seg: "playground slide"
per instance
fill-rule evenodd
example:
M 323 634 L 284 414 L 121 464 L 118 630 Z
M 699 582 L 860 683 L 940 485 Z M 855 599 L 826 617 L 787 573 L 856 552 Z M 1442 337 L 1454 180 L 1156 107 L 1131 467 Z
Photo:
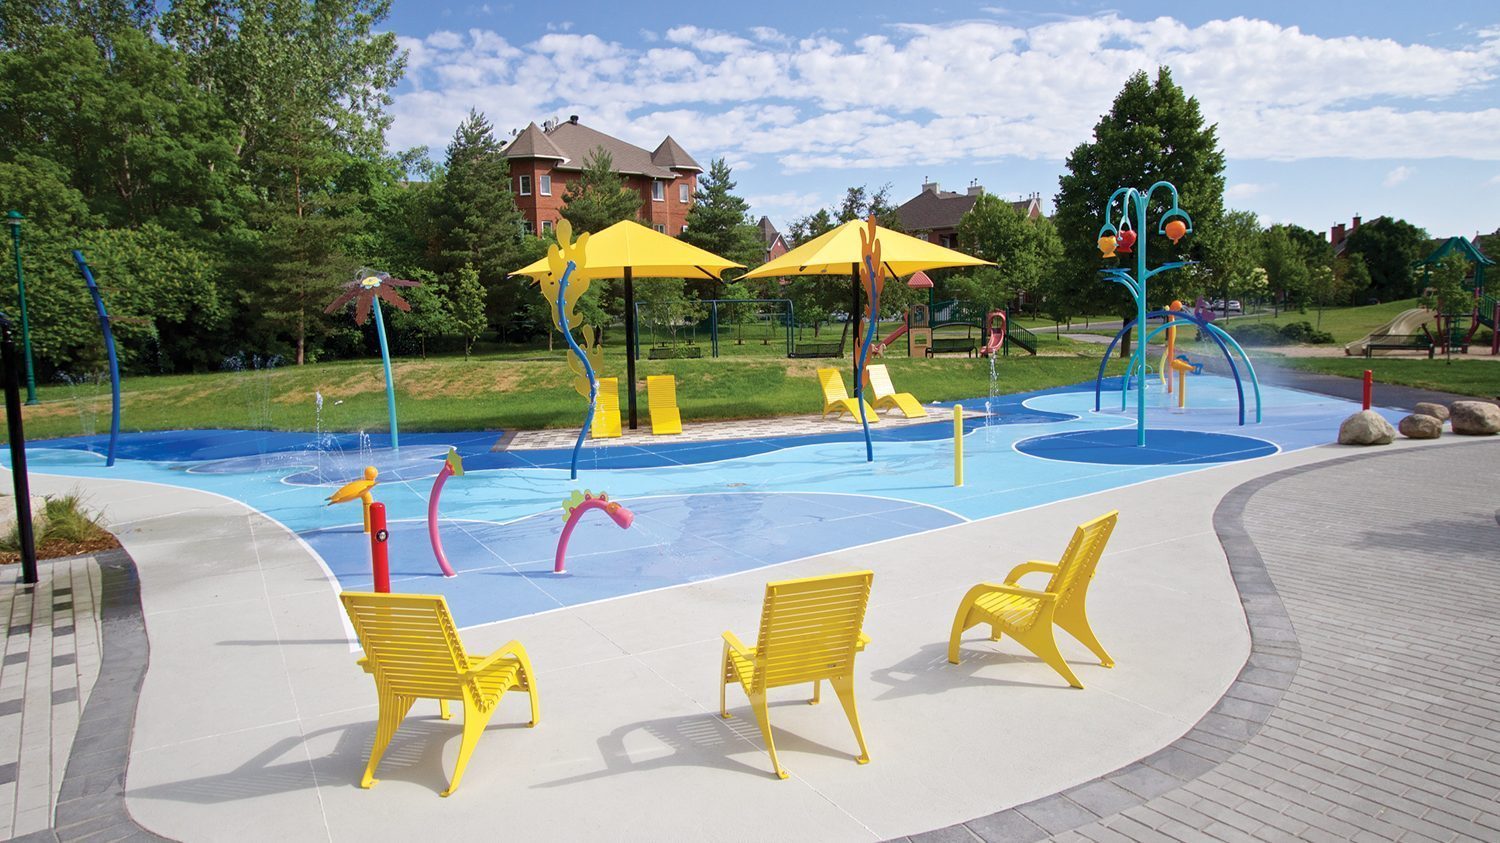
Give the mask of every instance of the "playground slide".
M 992 328 L 989 332 L 989 339 L 979 350 L 979 356 L 986 356 L 998 352 L 1003 344 L 1006 332 L 1002 329 L 996 329 Z
M 884 351 L 888 348 L 891 343 L 905 334 L 908 329 L 908 325 L 904 320 L 900 327 L 874 345 L 872 349 L 876 356 L 883 356 Z
M 1367 335 L 1344 346 L 1345 354 L 1351 356 L 1363 356 L 1367 344 L 1389 336 L 1411 335 L 1421 333 L 1423 324 L 1433 320 L 1431 312 L 1423 308 L 1413 308 L 1402 312 L 1389 322 Z M 1374 349 L 1371 354 L 1378 355 L 1395 352 L 1382 349 Z

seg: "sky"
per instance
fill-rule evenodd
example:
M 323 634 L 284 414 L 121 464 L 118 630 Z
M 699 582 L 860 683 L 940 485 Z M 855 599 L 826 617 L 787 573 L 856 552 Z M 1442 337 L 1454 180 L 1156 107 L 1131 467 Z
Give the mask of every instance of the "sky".
M 484 112 L 504 139 L 527 124 L 576 114 L 586 125 L 652 150 L 668 133 L 705 167 L 721 156 L 732 166 L 738 193 L 783 230 L 796 217 L 836 203 L 850 185 L 889 186 L 897 204 L 917 195 L 925 179 L 961 192 L 972 182 L 1009 199 L 1039 193 L 1048 213 L 1069 151 L 1084 141 L 1131 73 L 1165 65 L 1217 129 L 1227 159 L 1225 207 L 1258 213 L 1262 224 L 1293 223 L 1321 232 L 1356 215 L 1401 217 L 1439 236 L 1494 232 L 1500 219 L 1500 3 L 1205 2 L 1101 3 L 1088 0 L 936 2 L 710 2 L 514 3 L 497 0 L 396 0 L 385 26 L 408 52 L 407 74 L 396 90 L 388 139 L 393 148 L 428 147 L 439 162 L 454 129 L 472 107 Z

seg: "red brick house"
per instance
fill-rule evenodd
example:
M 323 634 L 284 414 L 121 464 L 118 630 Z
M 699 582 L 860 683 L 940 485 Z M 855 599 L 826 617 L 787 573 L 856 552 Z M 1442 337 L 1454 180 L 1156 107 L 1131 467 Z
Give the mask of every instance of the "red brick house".
M 956 248 L 957 242 L 956 230 L 960 220 L 973 206 L 978 197 L 984 193 L 984 187 L 973 182 L 964 193 L 941 191 L 937 182 L 924 182 L 921 192 L 898 208 L 897 214 L 906 232 L 948 248 Z M 1041 216 L 1040 193 L 1035 193 L 1025 199 L 1011 202 L 1012 206 L 1026 214 L 1031 220 Z
M 768 217 L 763 215 L 757 224 L 760 233 L 765 246 L 762 262 L 768 262 L 788 252 L 789 248 L 787 242 Z
M 1359 228 L 1362 221 L 1360 216 L 1356 215 L 1352 219 L 1352 225 L 1347 227 L 1342 223 L 1331 226 L 1329 240 L 1335 256 L 1342 256 L 1345 251 L 1345 240 Z
M 642 200 L 639 218 L 642 223 L 673 236 L 682 234 L 702 167 L 669 135 L 653 152 L 584 126 L 575 114 L 563 123 L 548 122 L 541 128 L 533 121 L 502 150 L 510 165 L 511 187 L 531 233 L 550 230 L 560 217 L 566 185 L 578 178 L 586 159 L 598 147 L 610 153 L 615 171 L 624 177 L 625 186 L 640 193 Z

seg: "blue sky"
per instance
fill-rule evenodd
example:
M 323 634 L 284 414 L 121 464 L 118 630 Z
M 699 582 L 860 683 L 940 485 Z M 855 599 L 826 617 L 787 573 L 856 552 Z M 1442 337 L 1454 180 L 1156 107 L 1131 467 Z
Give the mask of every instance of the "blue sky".
M 428 146 L 438 160 L 453 129 L 471 106 L 486 112 L 502 133 L 571 113 L 595 128 L 652 149 L 669 133 L 703 164 L 722 156 L 734 167 L 739 192 L 781 228 L 793 218 L 836 201 L 848 185 L 889 185 L 898 203 L 916 194 L 925 178 L 960 191 L 973 180 L 1008 198 L 1039 192 L 1048 211 L 1067 152 L 1085 140 L 1131 71 L 1166 65 L 1216 124 L 1228 159 L 1226 206 L 1257 212 L 1263 223 L 1292 222 L 1323 232 L 1356 214 L 1401 216 L 1437 235 L 1487 233 L 1500 225 L 1500 5 L 1489 3 L 1393 4 L 1310 2 L 1104 4 L 1093 2 L 805 2 L 510 3 L 499 0 L 396 0 L 387 26 L 410 52 L 408 75 L 397 89 L 390 140 L 393 147 Z

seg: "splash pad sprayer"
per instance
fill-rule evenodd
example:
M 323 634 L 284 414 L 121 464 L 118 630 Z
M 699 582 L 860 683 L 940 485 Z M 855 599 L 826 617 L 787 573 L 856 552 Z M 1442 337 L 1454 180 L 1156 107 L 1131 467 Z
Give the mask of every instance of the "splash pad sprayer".
M 439 531 L 439 502 L 442 490 L 448 477 L 464 475 L 461 458 L 455 449 L 450 449 L 443 466 L 436 477 L 429 496 L 427 512 L 427 527 L 432 549 L 444 577 L 455 577 L 456 573 L 448 561 L 444 552 Z
M 587 412 L 574 446 L 570 468 L 570 479 L 577 480 L 579 455 L 594 418 L 598 394 L 598 380 L 594 369 L 602 354 L 601 333 L 599 328 L 581 323 L 575 309 L 578 301 L 590 286 L 590 279 L 582 272 L 586 266 L 586 247 L 589 233 L 582 233 L 575 242 L 572 238 L 571 224 L 566 220 L 559 220 L 553 229 L 558 242 L 549 247 L 547 258 L 549 273 L 539 280 L 541 292 L 552 308 L 553 325 L 564 337 L 573 357 L 568 359 L 570 368 L 575 374 L 575 390 L 588 400 Z M 578 326 L 588 348 L 582 348 L 572 334 L 573 324 Z
M 555 557 L 554 574 L 565 574 L 565 562 L 568 543 L 574 529 L 586 512 L 597 509 L 603 510 L 622 530 L 632 527 L 634 513 L 617 501 L 611 501 L 606 493 L 601 492 L 597 497 L 587 490 L 581 493 L 575 490 L 572 496 L 563 502 L 565 524 L 558 542 Z
M 373 466 L 367 466 L 363 473 L 363 478 L 346 484 L 326 499 L 328 506 L 359 500 L 362 504 L 363 514 L 363 532 L 371 533 L 371 509 L 374 504 L 373 489 L 377 484 L 378 470 Z
M 352 301 L 356 301 L 355 320 L 358 325 L 364 325 L 373 310 L 384 373 L 392 449 L 399 449 L 399 438 L 395 400 L 394 384 L 386 334 L 380 303 L 382 299 L 398 309 L 409 312 L 412 307 L 392 288 L 421 286 L 419 282 L 395 278 L 386 273 L 362 267 L 354 279 L 344 285 L 345 290 L 325 308 L 325 313 L 333 313 Z

